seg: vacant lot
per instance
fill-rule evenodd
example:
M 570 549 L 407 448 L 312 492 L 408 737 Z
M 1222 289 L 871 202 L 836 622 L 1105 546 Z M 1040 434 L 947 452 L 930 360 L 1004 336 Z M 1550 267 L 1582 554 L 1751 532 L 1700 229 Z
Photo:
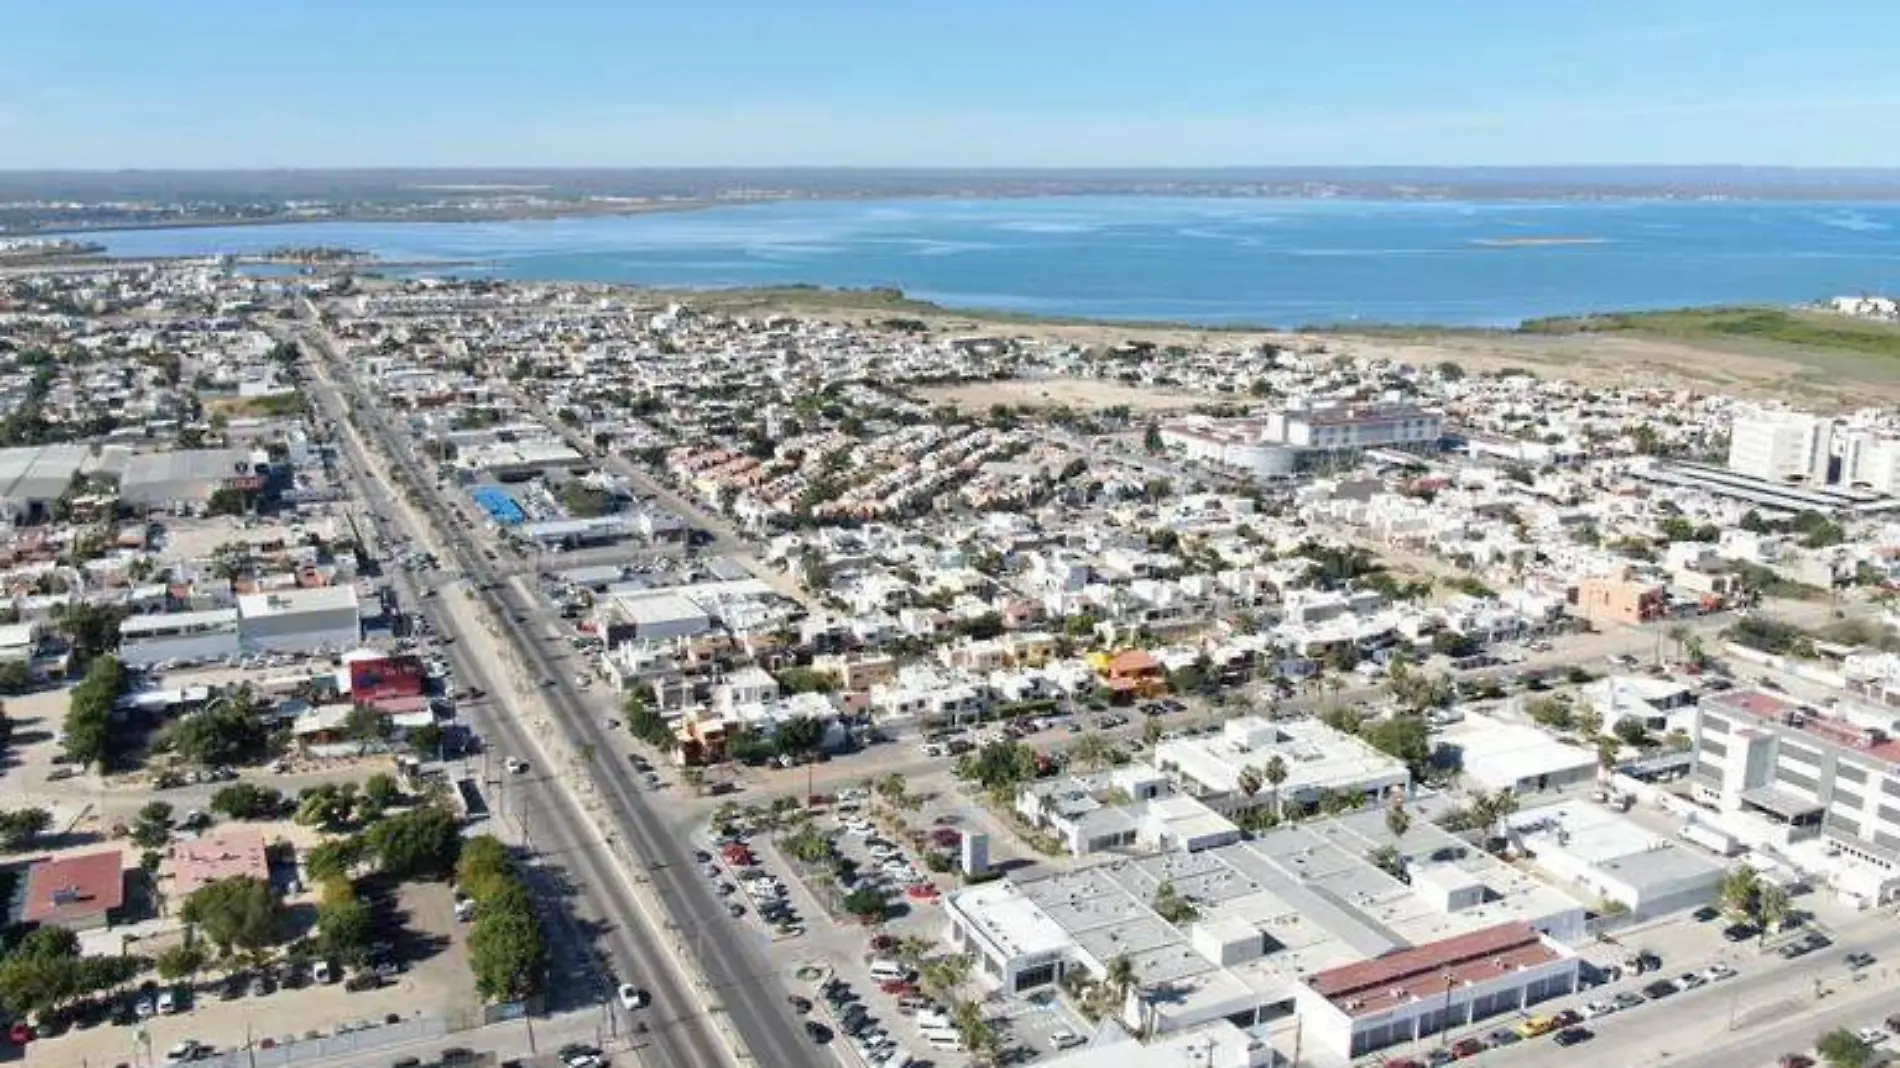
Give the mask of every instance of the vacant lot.
M 956 404 L 968 413 L 981 414 L 997 403 L 1018 408 L 1050 408 L 1062 406 L 1078 411 L 1088 411 L 1123 406 L 1135 411 L 1183 410 L 1215 399 L 1208 395 L 1141 388 L 1103 380 L 1057 378 L 971 383 L 952 386 L 928 387 L 917 391 L 922 400 L 935 404 Z
M 740 313 L 818 316 L 871 325 L 913 321 L 937 336 L 987 333 L 1088 346 L 1109 346 L 1135 341 L 1210 350 L 1241 350 L 1263 342 L 1429 366 L 1450 360 L 1475 373 L 1513 367 L 1596 385 L 1671 386 L 1786 399 L 1819 407 L 1900 400 L 1900 327 L 1814 311 L 1764 307 L 1720 308 L 1571 317 L 1533 322 L 1516 331 L 1394 327 L 1361 333 L 1300 333 L 1200 328 L 1178 324 L 1120 324 L 950 311 L 883 291 L 841 292 L 806 288 L 691 295 L 692 302 Z M 1064 400 L 1059 389 L 1040 399 L 1044 384 L 997 383 L 969 386 L 970 395 L 939 398 L 986 409 L 992 403 L 1089 406 L 1088 399 Z M 1184 407 L 1203 397 L 1165 395 L 1108 384 L 1095 406 L 1124 404 L 1147 411 Z

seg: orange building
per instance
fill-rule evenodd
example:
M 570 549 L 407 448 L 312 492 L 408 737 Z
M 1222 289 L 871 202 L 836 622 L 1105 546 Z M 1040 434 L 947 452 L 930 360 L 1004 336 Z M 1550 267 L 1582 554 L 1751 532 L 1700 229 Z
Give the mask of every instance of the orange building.
M 1637 581 L 1626 570 L 1620 574 L 1585 578 L 1578 586 L 1576 605 L 1578 614 L 1594 624 L 1638 625 L 1663 618 L 1666 602 L 1664 587 L 1659 584 Z
M 1128 649 L 1112 657 L 1097 657 L 1094 663 L 1106 686 L 1117 695 L 1139 698 L 1149 698 L 1164 695 L 1167 691 L 1166 672 L 1149 653 L 1139 649 Z

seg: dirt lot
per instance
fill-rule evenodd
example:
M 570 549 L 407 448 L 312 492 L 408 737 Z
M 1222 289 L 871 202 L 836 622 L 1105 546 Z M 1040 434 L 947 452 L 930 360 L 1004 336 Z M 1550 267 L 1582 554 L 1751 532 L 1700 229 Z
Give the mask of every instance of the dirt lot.
M 466 928 L 453 921 L 451 890 L 443 884 L 418 884 L 397 888 L 393 908 L 405 918 L 405 935 L 397 941 L 397 952 L 407 966 L 392 984 L 372 992 L 349 993 L 341 983 L 277 990 L 259 997 L 220 998 L 219 973 L 201 978 L 199 989 L 182 1012 L 150 1021 L 151 1049 L 157 1057 L 174 1044 L 190 1037 L 226 1050 L 268 1036 L 281 1045 L 291 1036 L 334 1032 L 339 1025 L 367 1021 L 382 1023 L 388 1013 L 404 1017 L 465 1013 L 477 1002 L 463 952 Z M 41 1040 L 33 1046 L 29 1062 L 48 1065 L 113 1064 L 133 1061 L 133 1027 L 106 1022 Z M 151 948 L 163 947 L 163 940 L 154 939 Z
M 1592 384 L 1675 385 L 1752 396 L 1791 398 L 1813 405 L 1863 406 L 1870 400 L 1900 401 L 1900 361 L 1863 353 L 1745 337 L 1681 338 L 1642 333 L 1551 335 L 1474 331 L 1400 331 L 1368 335 L 1196 329 L 1188 326 L 1049 321 L 1003 314 L 984 316 L 956 312 L 873 293 L 784 292 L 767 290 L 690 298 L 707 306 L 729 305 L 733 310 L 822 317 L 843 322 L 874 324 L 897 315 L 924 322 L 937 335 L 985 333 L 1102 347 L 1136 340 L 1208 350 L 1239 349 L 1269 342 L 1300 348 L 1322 345 L 1329 351 L 1428 365 L 1450 360 L 1474 372 L 1516 367 Z M 1003 383 L 979 387 L 964 404 L 1037 403 L 1036 399 L 992 394 L 986 390 L 1018 388 Z M 1100 405 L 1125 404 L 1145 410 L 1183 406 L 1179 397 L 1146 402 L 1121 397 L 1094 402 Z M 1087 399 L 1041 401 L 1086 406 Z
M 1211 395 L 1144 389 L 1101 380 L 1061 378 L 1050 378 L 929 387 L 917 391 L 929 403 L 957 404 L 966 411 L 981 413 L 996 404 L 1034 408 L 1064 406 L 1080 411 L 1125 406 L 1135 411 L 1161 411 L 1183 409 L 1214 399 Z

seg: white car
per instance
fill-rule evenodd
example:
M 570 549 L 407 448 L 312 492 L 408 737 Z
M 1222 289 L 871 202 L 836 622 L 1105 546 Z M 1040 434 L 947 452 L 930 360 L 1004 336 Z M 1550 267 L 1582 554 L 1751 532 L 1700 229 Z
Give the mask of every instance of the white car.
M 196 1040 L 186 1040 L 176 1044 L 168 1049 L 165 1056 L 165 1064 L 184 1064 L 210 1055 L 215 1051 Z
M 505 766 L 508 771 L 513 774 L 523 774 L 528 770 L 528 766 L 527 762 L 518 758 L 511 757 L 506 759 Z
M 1053 1049 L 1061 1051 L 1085 1044 L 1087 1040 L 1082 1036 L 1070 1031 L 1062 1030 L 1051 1035 L 1050 1040 Z
M 1882 1028 L 1869 1026 L 1858 1029 L 1856 1035 L 1861 1041 L 1869 1045 L 1877 1045 L 1885 1041 L 1888 1036 L 1886 1031 Z
M 1583 1018 L 1591 1019 L 1615 1013 L 1619 1009 L 1614 1001 L 1596 1001 L 1588 1004 L 1582 1009 Z
M 1735 969 L 1724 963 L 1717 963 L 1712 965 L 1703 973 L 1709 981 L 1719 981 L 1731 978 L 1737 974 Z
M 631 1011 L 643 1008 L 650 1004 L 650 996 L 647 992 L 628 983 L 621 983 L 617 989 L 617 996 L 624 1009 Z

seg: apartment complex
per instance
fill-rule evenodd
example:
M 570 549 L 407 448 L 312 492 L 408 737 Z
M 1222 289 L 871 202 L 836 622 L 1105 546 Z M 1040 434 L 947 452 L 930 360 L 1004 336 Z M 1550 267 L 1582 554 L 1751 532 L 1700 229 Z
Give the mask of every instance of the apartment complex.
M 1191 418 L 1164 424 L 1160 429 L 1163 444 L 1184 453 L 1188 458 L 1237 469 L 1262 477 L 1288 477 L 1338 459 L 1353 457 L 1369 449 L 1428 451 L 1435 449 L 1445 430 L 1443 413 L 1407 403 L 1335 404 L 1296 404 L 1258 418 L 1232 419 Z
M 1900 743 L 1891 736 L 1892 719 L 1867 710 L 1821 711 L 1763 691 L 1737 691 L 1704 699 L 1697 712 L 1692 780 L 1697 797 L 1729 813 L 1750 817 L 1749 826 L 1766 826 L 1773 831 L 1764 844 L 1785 847 L 1816 839 L 1882 875 L 1870 894 L 1883 902 L 1900 899 Z
M 1727 467 L 1736 473 L 1769 481 L 1820 487 L 1863 487 L 1884 495 L 1900 495 L 1900 437 L 1888 430 L 1861 422 L 1800 412 L 1761 410 L 1739 414 L 1733 419 Z

